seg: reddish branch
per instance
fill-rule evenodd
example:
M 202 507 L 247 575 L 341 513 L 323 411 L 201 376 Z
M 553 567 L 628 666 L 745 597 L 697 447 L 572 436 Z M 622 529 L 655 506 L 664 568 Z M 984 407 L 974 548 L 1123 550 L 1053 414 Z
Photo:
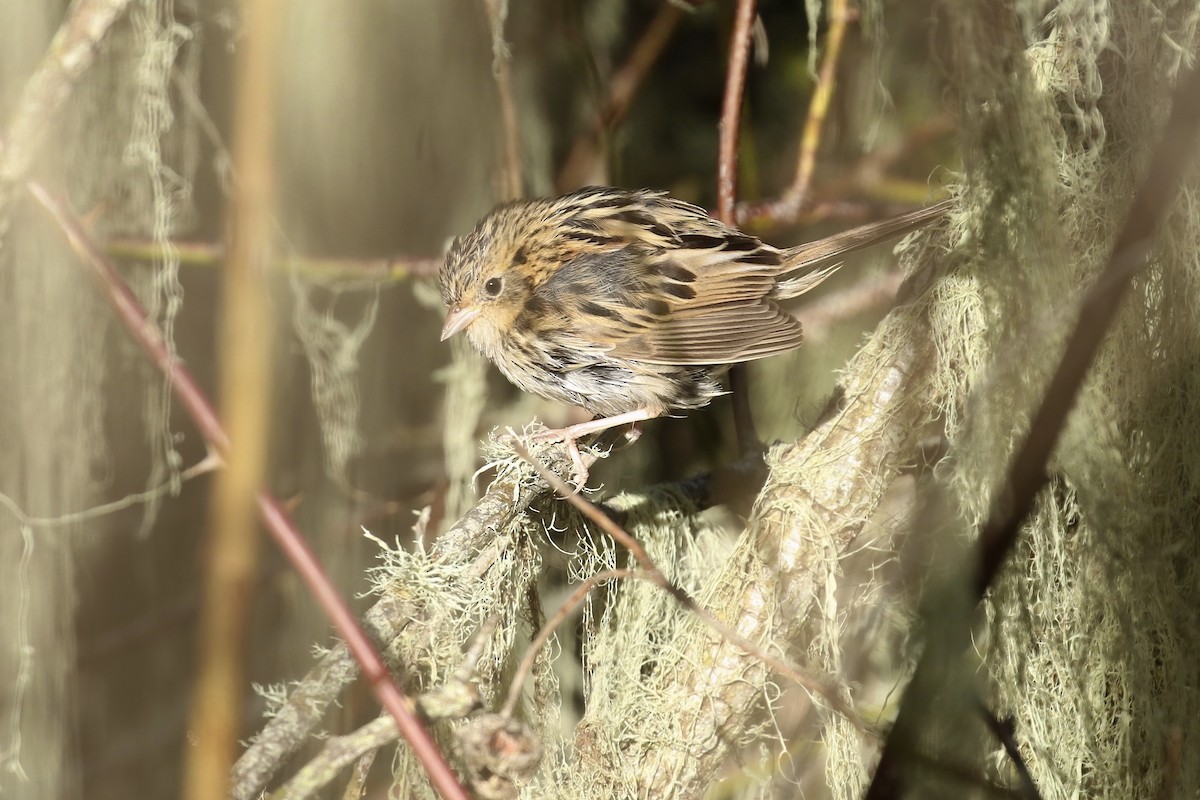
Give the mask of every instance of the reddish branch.
M 416 718 L 411 701 L 395 684 L 372 643 L 358 623 L 349 607 L 325 574 L 318 560 L 280 502 L 264 490 L 257 494 L 257 505 L 264 525 L 319 603 L 360 665 L 380 703 L 396 719 L 399 729 L 430 776 L 432 783 L 444 797 L 465 800 L 467 796 L 430 735 Z M 56 221 L 77 253 L 97 278 L 119 317 L 158 369 L 163 373 L 210 448 L 220 453 L 228 452 L 229 440 L 210 402 L 184 365 L 169 353 L 161 335 L 131 291 L 73 213 L 36 182 L 27 184 L 38 201 Z
M 752 41 L 752 30 L 755 17 L 755 0 L 738 0 L 730 45 L 719 136 L 717 202 L 716 217 L 728 225 L 736 225 L 735 209 L 738 173 L 738 153 L 741 113 L 745 82 Z M 754 423 L 749 398 L 748 371 L 745 365 L 736 365 L 728 372 L 732 392 L 735 427 L 743 454 L 762 449 Z
M 721 221 L 731 225 L 736 224 L 735 207 L 737 184 L 740 121 L 745 82 L 751 46 L 751 36 L 755 13 L 755 0 L 738 0 L 730 46 L 719 134 L 719 154 L 716 216 Z
M 1068 340 L 1061 361 L 1032 420 L 1028 434 L 1013 459 L 1005 492 L 999 493 L 1006 501 L 995 508 L 980 533 L 978 572 L 975 583 L 976 601 L 981 599 L 1016 540 L 1019 528 L 1031 510 L 1037 494 L 1048 482 L 1046 466 L 1093 360 L 1135 274 L 1149 257 L 1158 226 L 1176 195 L 1187 164 L 1194 156 L 1196 136 L 1200 131 L 1200 69 L 1182 78 L 1175 94 L 1172 113 L 1104 271 L 1084 299 L 1078 323 Z

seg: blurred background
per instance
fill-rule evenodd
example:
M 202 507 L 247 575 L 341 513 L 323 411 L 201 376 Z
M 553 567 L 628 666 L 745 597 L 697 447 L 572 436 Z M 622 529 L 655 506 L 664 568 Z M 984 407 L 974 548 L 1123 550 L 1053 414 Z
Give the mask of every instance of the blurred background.
M 476 442 L 495 426 L 580 422 L 580 412 L 522 395 L 472 353 L 438 341 L 442 312 L 434 276 L 446 244 L 501 200 L 598 184 L 659 188 L 709 208 L 715 207 L 718 127 L 733 3 L 640 0 L 525 0 L 490 6 L 481 0 L 286 3 L 275 96 L 275 251 L 268 275 L 272 344 L 268 486 L 286 505 L 346 597 L 359 598 L 378 549 L 361 531 L 409 544 L 416 511 L 430 510 L 430 536 L 465 510 L 478 487 Z M 179 791 L 195 667 L 201 571 L 213 473 L 193 474 L 208 452 L 199 434 L 113 313 L 59 231 L 23 188 L 34 177 L 83 217 L 200 385 L 218 396 L 217 332 L 230 191 L 239 178 L 229 147 L 242 20 L 240 4 L 197 0 L 133 0 L 121 8 L 66 103 L 38 132 L 28 163 L 17 169 L 13 147 L 0 152 L 0 222 L 0 390 L 0 571 L 0 792 L 13 797 L 174 797 Z M 743 224 L 776 245 L 788 245 L 925 204 L 958 156 L 942 93 L 929 9 L 923 0 L 852 5 L 815 166 L 798 208 L 785 214 L 757 204 L 788 196 L 830 19 L 820 2 L 761 0 L 747 87 L 740 152 Z M 824 405 L 840 366 L 886 309 L 897 282 L 886 245 L 856 259 L 796 313 L 813 315 L 807 348 L 751 367 L 752 400 L 765 439 L 795 439 Z M 310 666 L 312 647 L 330 642 L 329 624 L 275 549 L 265 543 L 255 588 L 249 672 L 256 683 L 294 681 Z M 737 454 L 728 399 L 687 419 L 651 422 L 642 440 L 598 465 L 592 482 L 618 488 L 683 477 L 728 461 Z M 5 143 L 22 140 L 22 121 L 46 87 L 35 78 L 68 8 L 65 2 L 10 0 L 0 5 L 0 119 Z M 374 701 L 362 691 L 341 708 L 347 725 L 374 715 Z M 264 702 L 246 690 L 245 735 L 260 727 Z

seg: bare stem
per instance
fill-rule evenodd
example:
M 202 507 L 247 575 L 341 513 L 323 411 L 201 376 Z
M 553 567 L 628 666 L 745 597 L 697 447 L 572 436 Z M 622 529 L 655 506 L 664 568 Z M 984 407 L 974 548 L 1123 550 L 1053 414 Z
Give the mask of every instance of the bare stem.
M 399 256 L 388 258 L 352 259 L 281 255 L 262 265 L 267 269 L 275 269 L 293 272 L 302 276 L 321 280 L 370 281 L 372 286 L 388 283 L 397 283 L 413 277 L 435 276 L 443 263 L 440 257 Z M 170 246 L 182 265 L 212 267 L 222 263 L 227 256 L 225 246 L 220 243 L 173 241 Z M 105 252 L 112 258 L 131 261 L 151 261 L 161 257 L 162 243 L 149 240 L 129 238 L 117 238 L 105 242 Z
M 619 126 L 626 116 L 629 107 L 645 78 L 667 44 L 683 15 L 682 10 L 670 1 L 660 3 L 658 11 L 634 47 L 625 63 L 614 73 L 609 83 L 607 95 L 588 129 L 576 139 L 559 173 L 556 183 L 560 191 L 566 191 L 577 187 L 588 180 L 588 176 L 598 156 L 599 144 L 605 132 Z
M 752 29 L 755 16 L 755 0 L 738 0 L 730 45 L 719 133 L 718 180 L 716 217 L 731 226 L 736 223 L 735 210 L 738 170 L 738 152 L 742 103 L 750 50 Z
M 502 193 L 505 200 L 519 199 L 523 193 L 521 175 L 520 135 L 517 111 L 513 88 L 511 62 L 504 39 L 504 29 L 506 5 L 502 0 L 482 0 L 489 20 L 493 42 L 493 71 L 500 106 L 503 135 L 503 164 Z
M 741 111 L 755 16 L 755 0 L 738 0 L 730 44 L 719 136 L 717 202 L 716 217 L 730 226 L 736 224 L 736 196 L 738 176 L 738 153 Z M 729 374 L 732 389 L 735 427 L 742 454 L 762 449 L 753 419 L 749 393 L 748 368 L 739 364 L 732 367 Z
M 801 207 L 811 184 L 824 123 L 836 83 L 836 74 L 848 23 L 851 18 L 848 0 L 831 0 L 828 11 L 829 26 L 817 82 L 807 114 L 801 141 L 795 180 L 785 196 L 785 200 Z
M 211 501 L 211 517 L 203 575 L 198 654 L 198 677 L 193 695 L 189 726 L 194 733 L 197 746 L 188 749 L 184 781 L 184 797 L 195 800 L 226 795 L 241 725 L 246 648 L 260 548 L 260 534 L 256 516 L 256 493 L 263 479 L 268 447 L 271 332 L 266 292 L 259 260 L 270 250 L 274 177 L 274 116 L 272 109 L 279 42 L 279 0 L 252 0 L 245 8 L 246 39 L 240 50 L 235 106 L 235 153 L 243 172 L 229 210 L 230 257 L 225 261 L 219 350 L 221 409 L 238 448 L 226 454 L 227 468 L 218 473 Z

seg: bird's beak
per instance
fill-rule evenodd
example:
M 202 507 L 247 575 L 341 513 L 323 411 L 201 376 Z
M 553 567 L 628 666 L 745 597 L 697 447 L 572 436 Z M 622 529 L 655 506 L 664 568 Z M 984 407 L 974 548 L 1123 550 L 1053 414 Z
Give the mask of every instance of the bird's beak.
M 463 308 L 455 306 L 446 317 L 441 334 L 441 340 L 444 341 L 466 328 L 477 318 L 480 312 L 478 308 Z

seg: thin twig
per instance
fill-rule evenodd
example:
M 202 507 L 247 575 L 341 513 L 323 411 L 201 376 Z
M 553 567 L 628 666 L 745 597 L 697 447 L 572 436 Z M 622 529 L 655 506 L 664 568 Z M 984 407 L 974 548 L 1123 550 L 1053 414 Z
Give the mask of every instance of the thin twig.
M 30 191 L 63 232 L 69 244 L 99 282 L 120 321 L 132 334 L 157 369 L 168 378 L 175 393 L 210 449 L 223 456 L 229 449 L 229 441 L 215 410 L 183 362 L 170 351 L 159 329 L 148 317 L 140 302 L 89 234 L 80 219 L 39 183 L 31 181 L 27 184 Z
M 493 71 L 500 106 L 503 136 L 502 194 L 504 199 L 511 200 L 520 198 L 523 194 L 521 165 L 519 124 L 512 79 L 511 60 L 504 37 L 504 27 L 507 10 L 507 0 L 482 0 L 489 21 L 493 45 Z
M 56 117 L 65 105 L 78 82 L 91 66 L 102 41 L 113 24 L 130 4 L 130 0 L 77 0 L 69 8 L 38 68 L 25 84 L 14 110 L 5 136 L 6 148 L 0 158 L 0 241 L 4 238 L 9 218 L 8 207 L 15 186 L 27 177 L 40 149 L 48 139 Z
M 639 542 L 615 521 L 584 496 L 574 490 L 562 479 L 539 463 L 515 436 L 510 442 L 516 453 L 532 465 L 542 479 L 564 499 L 633 555 L 644 571 L 646 579 L 657 585 L 719 635 L 760 660 L 777 673 L 809 691 L 824 698 L 831 708 L 841 714 L 861 731 L 870 735 L 876 735 L 833 687 L 828 686 L 822 681 L 785 662 L 719 619 L 697 601 L 684 589 L 666 577 Z M 636 573 L 627 577 L 641 577 Z
M 813 193 L 826 197 L 843 197 L 855 191 L 881 198 L 887 197 L 903 202 L 923 198 L 929 191 L 928 184 L 919 183 L 921 194 L 918 198 L 910 197 L 911 186 L 903 185 L 904 191 L 896 192 L 897 182 L 886 180 L 887 172 L 895 165 L 911 158 L 913 154 L 932 143 L 949 136 L 959 129 L 951 114 L 943 112 L 923 120 L 907 131 L 900 140 L 864 154 L 847 170 L 820 182 Z M 743 209 L 739 209 L 739 219 L 743 219 Z M 807 209 L 798 209 L 799 214 Z
M 414 277 L 436 276 L 441 266 L 443 258 L 400 256 L 385 258 L 361 259 L 294 256 L 278 256 L 263 265 L 266 269 L 288 271 L 305 277 L 327 281 L 370 281 L 372 286 L 404 281 Z M 172 241 L 170 246 L 182 265 L 212 267 L 223 263 L 227 256 L 224 244 L 201 242 Z M 105 242 L 105 251 L 110 257 L 130 261 L 152 261 L 160 256 L 162 248 L 160 243 L 148 240 L 128 238 L 116 238 Z
M 599 144 L 606 131 L 611 131 L 620 125 L 641 85 L 668 42 L 683 15 L 683 10 L 672 2 L 664 1 L 621 67 L 612 75 L 605 100 L 595 115 L 589 128 L 576 139 L 557 177 L 556 184 L 560 191 L 567 191 L 584 183 L 596 160 Z
M 256 498 L 259 512 L 267 529 L 327 615 L 366 676 L 373 691 L 384 707 L 397 721 L 398 727 L 429 774 L 433 784 L 445 797 L 465 800 L 466 794 L 435 743 L 413 713 L 411 702 L 393 681 L 372 643 L 358 623 L 352 611 L 330 581 L 309 545 L 279 501 L 261 490 Z M 28 182 L 30 191 L 61 228 L 69 243 L 97 278 L 119 317 L 155 365 L 164 375 L 209 446 L 221 454 L 228 452 L 229 440 L 213 407 L 185 366 L 167 350 L 160 333 L 129 288 L 75 216 L 40 184 Z
M 759 231 L 778 226 L 805 225 L 829 219 L 862 220 L 880 211 L 874 207 L 881 201 L 908 204 L 919 201 L 929 194 L 929 185 L 923 182 L 887 180 L 885 175 L 894 165 L 903 161 L 921 148 L 958 130 L 949 114 L 940 114 L 915 126 L 898 142 L 866 154 L 847 170 L 827 180 L 822 180 L 806 194 L 802 202 L 793 206 L 784 202 L 782 198 L 753 203 L 740 203 L 737 210 L 739 225 Z M 875 203 L 852 203 L 839 199 L 857 192 L 877 199 Z M 821 202 L 814 198 L 829 198 Z
M 736 197 L 738 177 L 738 151 L 743 97 L 755 16 L 755 0 L 738 0 L 730 43 L 719 135 L 717 199 L 716 217 L 730 226 L 736 224 Z M 762 444 L 755 427 L 750 400 L 748 368 L 740 364 L 732 367 L 729 373 L 733 397 L 734 421 L 740 448 L 743 454 L 762 449 Z
M 83 509 L 54 516 L 30 516 L 8 495 L 0 492 L 0 506 L 8 510 L 20 525 L 32 528 L 56 528 L 75 524 L 118 512 L 143 503 L 147 503 L 169 495 L 174 485 L 174 480 L 169 480 L 161 484 L 141 492 L 127 494 L 116 500 Z M 179 473 L 179 481 L 183 483 L 200 476 L 219 469 L 223 464 L 222 460 L 212 452 L 196 463 Z
M 318 755 L 310 760 L 291 778 L 271 795 L 272 800 L 303 800 L 315 796 L 326 786 L 348 765 L 372 754 L 397 739 L 398 732 L 395 719 L 385 714 L 348 734 L 332 737 L 327 740 Z
M 370 750 L 359 757 L 355 763 L 348 781 L 343 793 L 343 800 L 362 800 L 366 794 L 366 781 L 378 750 Z
M 801 207 L 809 189 L 814 171 L 824 123 L 836 83 L 837 69 L 848 24 L 852 17 L 847 0 L 831 0 L 828 10 L 829 27 L 818 78 L 805 122 L 799 153 L 796 177 L 784 200 Z
M 817 81 L 807 113 L 800 144 L 795 180 L 778 201 L 779 207 L 772 216 L 777 217 L 793 217 L 799 212 L 807 198 L 815 168 L 824 122 L 827 115 L 836 82 L 837 69 L 848 24 L 853 18 L 847 0 L 831 0 L 828 10 L 829 27 Z
M 506 700 L 499 713 L 505 716 L 512 716 L 520 697 L 523 686 L 534 666 L 537 656 L 558 627 L 582 604 L 590 592 L 600 584 L 607 581 L 638 576 L 636 571 L 628 569 L 616 569 L 599 572 L 585 579 L 565 601 L 556 613 L 546 621 L 531 642 L 525 654 L 514 673 Z M 641 577 L 649 578 L 648 574 Z

